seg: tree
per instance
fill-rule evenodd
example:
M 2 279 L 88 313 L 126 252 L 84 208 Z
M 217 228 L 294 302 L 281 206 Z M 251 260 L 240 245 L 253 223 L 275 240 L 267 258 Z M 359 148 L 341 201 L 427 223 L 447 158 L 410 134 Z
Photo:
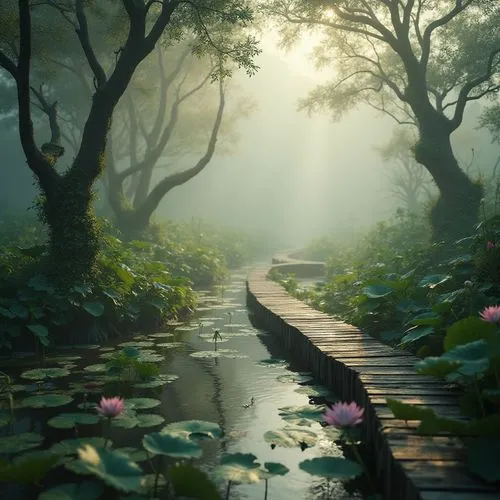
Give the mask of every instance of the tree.
M 148 226 L 152 215 L 160 202 L 170 190 L 187 182 L 203 170 L 212 159 L 219 136 L 228 143 L 234 136 L 230 129 L 236 117 L 244 116 L 249 109 L 248 102 L 238 104 L 230 121 L 225 104 L 227 81 L 214 82 L 211 77 L 218 66 L 217 60 L 209 56 L 194 63 L 189 44 L 170 50 L 158 47 L 156 53 L 148 58 L 150 63 L 145 70 L 141 70 L 127 90 L 121 112 L 121 122 L 125 125 L 113 134 L 108 162 L 106 188 L 111 206 L 122 234 L 130 238 L 138 238 Z M 176 61 L 168 74 L 165 69 L 167 61 Z M 151 74 L 156 74 L 155 85 L 151 86 Z M 223 127 L 223 114 L 230 126 Z M 155 172 L 162 177 L 157 181 L 153 178 Z
M 318 66 L 335 67 L 335 80 L 315 88 L 301 106 L 311 111 L 327 107 L 338 117 L 359 103 L 365 103 L 393 117 L 398 123 L 417 125 L 418 141 L 415 147 L 415 159 L 430 172 L 441 194 L 431 213 L 434 240 L 449 240 L 468 233 L 477 219 L 482 189 L 461 170 L 452 150 L 450 135 L 461 125 L 467 103 L 499 91 L 500 37 L 500 4 L 491 0 L 452 0 L 436 2 L 421 0 L 317 0 L 306 2 L 295 0 L 273 0 L 262 7 L 279 21 L 283 44 L 288 47 L 304 31 L 315 30 L 322 39 L 314 52 Z
M 390 164 L 390 172 L 391 190 L 392 194 L 404 204 L 406 209 L 411 212 L 416 213 L 421 209 L 422 198 L 432 199 L 432 178 L 422 165 L 416 162 L 412 153 L 412 147 L 416 142 L 416 138 L 406 129 L 397 129 L 390 141 L 384 146 L 376 149 L 384 161 Z
M 38 183 L 43 199 L 40 207 L 42 218 L 49 226 L 49 268 L 52 275 L 65 278 L 86 277 L 92 272 L 99 249 L 98 226 L 92 211 L 94 184 L 104 170 L 108 135 L 115 109 L 139 65 L 154 49 L 160 39 L 172 43 L 194 33 L 199 41 L 195 49 L 199 54 L 208 48 L 216 50 L 223 66 L 231 59 L 251 73 L 256 69 L 251 59 L 257 52 L 255 41 L 251 36 L 235 42 L 225 35 L 234 26 L 246 27 L 252 19 L 251 9 L 244 2 L 233 0 L 112 0 L 105 4 L 75 0 L 6 0 L 1 7 L 0 65 L 15 82 L 17 91 L 19 132 L 27 163 Z M 56 12 L 67 22 L 65 36 L 75 35 L 93 75 L 92 96 L 75 157 L 69 166 L 62 171 L 55 168 L 65 151 L 62 145 L 57 103 L 55 99 L 49 99 L 32 80 L 36 38 L 49 25 Z M 47 117 L 51 131 L 51 140 L 40 148 L 35 143 L 31 99 L 34 93 Z M 93 44 L 93 21 L 98 17 L 105 24 L 122 26 L 121 36 L 105 38 L 107 58 L 100 58 Z M 58 38 L 64 30 L 52 23 L 53 37 Z M 97 9 L 99 16 L 90 17 L 91 9 Z

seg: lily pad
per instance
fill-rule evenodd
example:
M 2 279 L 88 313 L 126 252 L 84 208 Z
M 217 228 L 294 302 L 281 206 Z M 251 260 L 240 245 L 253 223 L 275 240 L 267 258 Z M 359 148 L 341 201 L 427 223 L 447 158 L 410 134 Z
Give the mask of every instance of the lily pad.
M 151 433 L 144 436 L 142 443 L 145 449 L 149 452 L 153 454 L 165 455 L 176 458 L 198 458 L 202 456 L 202 451 L 198 444 L 180 435 L 176 435 L 157 433 Z
M 56 416 L 52 418 L 47 422 L 49 426 L 62 429 L 66 429 L 75 427 L 75 425 L 90 425 L 99 422 L 99 418 L 97 415 L 81 412 L 83 413 L 63 413 Z
M 286 374 L 278 376 L 277 379 L 279 382 L 288 383 L 294 383 L 303 384 L 308 383 L 314 380 L 314 376 L 307 374 L 298 374 L 292 373 L 294 374 Z
M 143 362 L 148 362 L 152 363 L 157 362 L 162 362 L 166 359 L 165 358 L 162 354 L 158 354 L 154 352 L 150 352 L 142 351 L 139 357 L 138 356 L 138 361 Z
M 233 453 L 221 457 L 219 465 L 214 468 L 214 475 L 227 481 L 238 483 L 246 483 L 244 484 L 256 483 L 261 480 L 261 476 L 259 468 L 260 463 L 254 461 L 258 458 L 254 454 Z
M 173 349 L 176 348 L 182 347 L 184 344 L 181 342 L 161 342 L 163 343 L 158 343 L 157 342 L 156 347 Z
M 293 406 L 278 408 L 279 415 L 286 421 L 299 426 L 310 426 L 314 422 L 320 421 L 325 411 L 323 407 L 319 407 L 315 405 L 308 405 L 306 406 Z
M 22 402 L 22 406 L 26 407 L 35 408 L 56 407 L 65 405 L 71 402 L 73 399 L 70 395 L 64 394 L 45 394 L 41 395 L 37 395 L 25 398 Z
M 213 350 L 214 351 L 202 351 L 194 352 L 189 355 L 196 358 L 231 358 L 235 359 L 242 358 L 246 358 L 249 356 L 245 355 L 239 354 L 237 350 L 233 349 L 218 349 L 217 351 Z
M 101 373 L 106 372 L 108 368 L 106 364 L 93 364 L 85 367 L 84 370 L 85 371 L 93 373 Z M 110 354 L 108 353 L 101 355 L 103 357 L 107 356 Z
M 327 387 L 319 385 L 304 385 L 294 390 L 296 391 L 293 391 L 300 394 L 304 394 L 311 397 L 316 396 L 321 396 L 325 397 L 328 396 L 332 399 L 336 399 L 334 395 Z
M 44 439 L 42 435 L 36 433 L 29 432 L 25 433 L 17 434 L 10 436 L 0 437 L 0 449 L 2 454 L 13 454 L 22 452 L 26 450 L 34 448 L 40 446 Z
M 223 432 L 221 428 L 218 424 L 211 422 L 199 420 L 187 420 L 185 421 L 175 422 L 167 424 L 161 431 L 162 434 L 167 433 L 173 435 L 181 435 L 187 438 L 198 437 L 203 436 L 214 439 L 222 437 Z
M 160 405 L 161 401 L 157 399 L 151 398 L 130 398 L 125 401 L 125 408 L 132 408 L 135 410 L 148 409 L 156 407 Z
M 84 481 L 80 483 L 64 483 L 43 492 L 39 495 L 38 500 L 97 500 L 102 495 L 104 488 L 102 484 L 90 481 Z
M 345 480 L 355 478 L 363 473 L 363 468 L 357 463 L 343 458 L 335 457 L 321 457 L 306 460 L 299 463 L 299 468 L 312 475 L 319 476 L 330 479 Z
M 153 347 L 155 342 L 151 341 L 138 340 L 136 341 L 129 341 L 118 344 L 121 347 Z
M 77 454 L 77 450 L 87 444 L 91 445 L 97 448 L 100 447 L 104 447 L 105 439 L 101 437 L 88 437 L 90 438 L 85 438 L 67 439 L 53 445 L 50 449 L 51 452 L 57 455 L 61 456 L 72 455 Z M 111 446 L 111 445 L 108 440 L 108 445 Z
M 169 383 L 172 383 L 180 377 L 178 375 L 170 374 L 162 374 L 152 377 L 148 377 L 148 378 L 140 382 L 133 384 L 133 387 L 143 389 L 149 388 L 160 387 Z
M 163 423 L 165 419 L 161 415 L 153 414 L 138 414 L 134 413 L 126 413 L 114 419 L 113 424 L 114 426 L 128 428 L 128 429 L 136 427 L 142 428 L 153 427 L 159 425 Z
M 158 333 L 149 334 L 148 336 L 152 338 L 168 338 L 173 337 L 176 335 L 170 332 L 156 332 Z
M 37 368 L 39 369 L 34 369 L 26 371 L 21 374 L 21 377 L 32 380 L 42 380 L 50 378 L 57 378 L 66 376 L 71 375 L 69 371 L 63 368 Z
M 265 462 L 264 465 L 265 470 L 261 472 L 264 477 L 268 479 L 275 476 L 283 476 L 287 474 L 289 470 L 286 466 L 280 463 L 269 462 Z
M 146 451 L 138 448 L 132 447 L 124 447 L 120 448 L 117 448 L 115 451 L 128 456 L 132 461 L 138 462 L 142 462 L 148 460 L 148 456 Z
M 284 359 L 271 357 L 271 358 L 264 359 L 257 362 L 256 364 L 262 366 L 280 366 L 278 367 L 284 366 L 288 364 L 288 361 Z
M 302 429 L 298 429 L 290 427 L 285 427 L 275 431 L 267 431 L 264 435 L 264 440 L 269 444 L 287 448 L 292 448 L 301 446 L 303 442 L 309 447 L 315 446 L 317 439 L 317 434 L 311 431 Z
M 66 464 L 67 468 L 79 474 L 92 474 L 101 479 L 108 485 L 119 490 L 127 492 L 136 491 L 140 488 L 143 471 L 136 463 L 130 460 L 127 456 L 115 451 L 109 450 L 102 448 L 96 448 L 90 445 L 86 445 L 78 450 L 79 459 Z

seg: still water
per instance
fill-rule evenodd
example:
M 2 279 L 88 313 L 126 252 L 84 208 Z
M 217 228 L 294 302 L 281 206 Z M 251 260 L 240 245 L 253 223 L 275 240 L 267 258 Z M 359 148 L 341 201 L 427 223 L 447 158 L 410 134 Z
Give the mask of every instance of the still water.
M 166 423 L 194 419 L 217 422 L 224 431 L 224 439 L 203 442 L 204 456 L 193 463 L 209 473 L 223 453 L 253 453 L 259 462 L 279 462 L 291 469 L 287 476 L 270 478 L 268 488 L 268 500 L 367 498 L 356 483 L 329 482 L 330 497 L 323 496 L 326 481 L 312 476 L 299 469 L 298 464 L 305 459 L 322 456 L 342 456 L 342 449 L 335 444 L 335 433 L 312 420 L 299 427 L 296 421 L 285 421 L 279 414 L 280 408 L 309 405 L 308 385 L 314 384 L 303 367 L 290 361 L 290 353 L 283 349 L 277 336 L 253 328 L 246 309 L 245 273 L 234 274 L 228 284 L 216 294 L 211 291 L 200 291 L 200 308 L 187 324 L 174 326 L 170 330 L 126 340 L 125 344 L 145 349 L 153 359 L 161 354 L 160 372 L 172 376 L 164 387 L 149 389 L 115 388 L 124 398 L 137 397 L 157 398 L 158 405 L 147 411 L 164 417 L 162 425 L 146 428 L 112 428 L 111 439 L 115 448 L 130 446 L 139 448 L 143 434 L 159 431 Z M 62 408 L 20 409 L 14 432 L 38 432 L 45 437 L 42 448 L 50 448 L 65 439 L 100 435 L 101 425 L 79 426 L 77 437 L 74 429 L 65 430 L 51 428 L 46 421 L 62 412 L 74 412 L 82 401 L 97 402 L 103 389 L 95 389 L 85 395 L 89 382 L 102 376 L 103 364 L 110 355 L 123 347 L 124 339 L 120 339 L 122 346 L 111 343 L 100 348 L 81 351 L 75 348 L 69 352 L 82 356 L 71 369 L 72 376 L 50 381 L 54 390 L 73 391 L 73 401 Z M 274 447 L 263 438 L 266 431 L 275 431 L 287 426 L 317 433 L 317 444 L 302 451 L 298 445 L 292 448 Z M 250 485 L 233 485 L 230 499 L 260 500 L 264 498 L 264 482 Z M 13 489 L 3 493 L 3 498 L 32 498 L 33 491 Z M 212 357 L 215 350 L 213 335 L 216 328 L 220 334 L 217 343 L 217 357 Z M 27 396 L 21 392 L 15 395 L 21 400 Z M 105 392 L 110 395 L 111 388 L 107 385 Z M 83 383 L 87 388 L 77 387 Z

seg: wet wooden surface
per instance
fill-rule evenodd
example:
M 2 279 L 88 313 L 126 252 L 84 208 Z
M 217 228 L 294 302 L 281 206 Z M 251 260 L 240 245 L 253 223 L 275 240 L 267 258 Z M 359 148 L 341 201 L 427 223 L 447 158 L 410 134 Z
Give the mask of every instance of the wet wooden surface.
M 282 336 L 286 346 L 306 363 L 319 381 L 329 387 L 343 400 L 354 400 L 365 407 L 365 421 L 363 425 L 363 437 L 376 461 L 377 472 L 387 500 L 500 500 L 500 491 L 480 481 L 468 472 L 465 465 L 466 450 L 461 440 L 453 436 L 425 436 L 417 433 L 418 421 L 405 422 L 394 418 L 386 403 L 387 397 L 433 409 L 439 416 L 463 419 L 459 408 L 457 391 L 434 378 L 418 375 L 414 368 L 417 358 L 410 354 L 384 345 L 357 329 L 310 307 L 289 295 L 281 286 L 267 278 L 270 267 L 253 270 L 247 281 L 249 309 L 253 312 L 257 325 Z M 307 276 L 307 264 L 294 260 L 294 267 L 300 270 L 300 276 Z M 279 261 L 286 261 L 285 256 L 280 256 Z M 319 263 L 314 263 L 315 272 Z

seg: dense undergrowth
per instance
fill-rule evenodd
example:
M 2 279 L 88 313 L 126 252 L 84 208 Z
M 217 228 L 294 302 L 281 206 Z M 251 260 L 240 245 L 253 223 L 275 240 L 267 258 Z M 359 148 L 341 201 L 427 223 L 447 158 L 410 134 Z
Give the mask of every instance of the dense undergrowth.
M 241 266 L 254 256 L 256 248 L 250 237 L 235 231 L 220 230 L 198 220 L 185 224 L 169 222 L 154 226 L 144 241 L 125 241 L 105 220 L 101 220 L 102 239 L 101 248 L 95 272 L 90 281 L 67 283 L 62 287 L 53 283 L 44 271 L 46 254 L 46 235 L 42 227 L 26 217 L 13 217 L 0 222 L 0 350 L 35 350 L 42 356 L 49 343 L 98 343 L 111 335 L 121 335 L 136 331 L 150 331 L 158 328 L 167 321 L 187 316 L 195 307 L 196 295 L 193 289 L 200 286 L 209 287 L 222 283 L 227 277 L 229 268 Z
M 419 432 L 432 434 L 447 431 L 467 437 L 469 468 L 486 481 L 495 482 L 500 480 L 500 461 L 494 452 L 500 441 L 500 216 L 487 217 L 477 225 L 473 235 L 452 243 L 429 243 L 429 230 L 422 218 L 399 211 L 395 219 L 380 224 L 355 246 L 341 248 L 326 239 L 315 241 L 301 253 L 304 259 L 327 260 L 327 275 L 325 281 L 317 283 L 315 289 L 304 289 L 293 276 L 273 275 L 289 292 L 317 308 L 358 327 L 383 342 L 412 352 L 422 359 L 415 366 L 419 373 L 439 378 L 460 389 L 460 409 L 469 421 L 441 418 L 432 409 L 408 405 L 392 400 L 388 402 L 396 417 L 405 420 L 421 420 Z

